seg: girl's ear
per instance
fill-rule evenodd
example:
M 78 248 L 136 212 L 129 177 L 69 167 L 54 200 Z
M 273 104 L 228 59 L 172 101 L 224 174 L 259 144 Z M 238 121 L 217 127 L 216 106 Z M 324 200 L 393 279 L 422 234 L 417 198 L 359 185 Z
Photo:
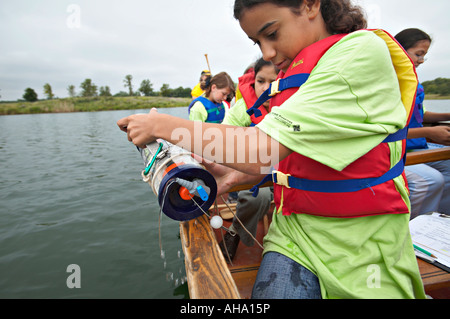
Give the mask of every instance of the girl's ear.
M 317 16 L 321 11 L 320 12 L 321 6 L 321 1 L 319 0 L 305 0 L 304 3 L 304 8 L 305 12 L 310 19 L 313 19 L 317 17 Z

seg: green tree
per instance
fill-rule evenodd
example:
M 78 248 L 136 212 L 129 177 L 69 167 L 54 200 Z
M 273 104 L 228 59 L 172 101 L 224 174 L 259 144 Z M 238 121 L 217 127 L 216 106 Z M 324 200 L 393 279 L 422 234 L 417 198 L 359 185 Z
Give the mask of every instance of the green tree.
M 145 79 L 147 80 L 143 80 L 141 83 L 139 90 L 144 96 L 150 96 L 154 94 L 153 88 L 153 84 L 149 81 L 151 80 Z
M 128 88 L 129 94 L 129 96 L 133 96 L 134 95 L 133 92 L 132 79 L 133 79 L 132 75 L 126 75 L 124 81 L 124 87 L 127 88 Z
M 437 79 L 430 81 L 426 81 L 422 83 L 424 87 L 426 95 L 427 94 L 428 94 L 450 95 L 450 79 L 444 78 L 437 78 Z
M 184 88 L 180 86 L 180 87 L 177 88 L 172 90 L 172 92 L 171 96 L 174 97 L 191 97 L 191 89 L 187 88 Z
M 83 97 L 93 97 L 98 95 L 97 91 L 97 87 L 94 83 L 93 84 L 91 79 L 87 79 L 80 85 L 82 90 L 81 95 Z
M 128 93 L 123 91 L 121 91 L 119 92 L 115 94 L 114 93 L 114 97 L 127 97 L 128 95 Z
M 171 89 L 169 86 L 169 84 L 163 84 L 163 85 L 160 90 L 160 95 L 164 97 L 191 97 L 191 89 L 187 88 L 179 87 L 175 89 Z
M 31 88 L 27 88 L 26 90 L 25 88 L 25 92 L 23 96 L 23 97 L 26 101 L 33 102 L 37 101 L 38 100 L 38 96 L 36 92 Z
M 47 82 L 44 86 L 44 93 L 47 97 L 47 99 L 53 99 L 54 95 L 52 91 L 52 88 L 50 84 L 48 83 Z
M 163 84 L 160 90 L 160 95 L 164 97 L 169 97 L 171 93 L 172 90 L 170 89 L 169 84 Z
M 105 86 L 105 87 L 102 86 L 101 88 L 100 86 L 99 93 L 100 91 L 99 95 L 102 96 L 112 96 L 109 86 Z
M 76 96 L 75 87 L 74 85 L 69 85 L 67 88 L 68 93 L 71 98 L 72 96 L 72 98 Z

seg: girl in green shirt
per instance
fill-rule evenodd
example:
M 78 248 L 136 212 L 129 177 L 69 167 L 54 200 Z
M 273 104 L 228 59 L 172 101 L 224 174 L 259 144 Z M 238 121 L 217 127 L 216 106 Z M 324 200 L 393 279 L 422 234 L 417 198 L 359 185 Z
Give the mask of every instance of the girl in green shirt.
M 304 49 L 335 34 L 350 33 L 325 54 L 311 73 L 308 81 L 290 98 L 281 105 L 276 106 L 257 127 L 240 128 L 243 137 L 254 138 L 255 142 L 246 144 L 245 148 L 238 149 L 239 144 L 227 139 L 234 127 L 225 125 L 203 124 L 200 128 L 195 123 L 161 114 L 154 110 L 145 115 L 133 115 L 117 122 L 133 144 L 143 146 L 159 137 L 186 148 L 208 159 L 218 160 L 210 154 L 204 154 L 205 149 L 221 150 L 223 166 L 213 163 L 207 167 L 215 173 L 221 193 L 235 185 L 261 181 L 262 168 L 267 165 L 262 156 L 257 157 L 256 163 L 249 160 L 251 154 L 276 154 L 279 162 L 296 152 L 339 172 L 357 160 L 393 133 L 406 126 L 407 116 L 401 99 L 398 80 L 385 42 L 370 31 L 356 31 L 367 27 L 362 12 L 347 0 L 235 0 L 235 16 L 250 39 L 260 47 L 265 60 L 270 60 L 278 68 L 286 72 L 298 54 Z M 264 244 L 264 256 L 254 289 L 253 298 L 426 298 L 409 232 L 409 213 L 399 213 L 356 218 L 340 218 L 322 217 L 299 213 L 290 215 L 275 214 Z M 409 206 L 408 192 L 402 176 L 395 179 L 395 187 L 404 202 L 405 207 Z M 402 156 L 401 142 L 390 144 L 392 163 Z M 177 128 L 183 128 L 190 136 L 173 138 L 172 133 Z M 239 161 L 237 157 L 238 152 L 246 155 L 246 161 Z M 211 141 L 211 131 L 223 137 Z M 284 203 L 277 203 L 279 209 Z

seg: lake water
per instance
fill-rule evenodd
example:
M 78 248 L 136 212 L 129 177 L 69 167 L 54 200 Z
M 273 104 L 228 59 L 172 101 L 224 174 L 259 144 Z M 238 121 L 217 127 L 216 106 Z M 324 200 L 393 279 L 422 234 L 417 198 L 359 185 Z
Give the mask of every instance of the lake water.
M 450 100 L 425 100 L 424 103 L 426 109 L 433 112 L 444 113 L 449 113 L 450 111 Z
M 142 181 L 140 175 L 143 165 L 139 153 L 126 139 L 126 135 L 117 128 L 116 121 L 126 116 L 146 110 L 107 112 L 0 116 L 0 158 L 1 168 L 0 199 L 0 298 L 185 298 L 185 272 L 179 236 L 179 224 L 163 215 L 161 233 L 165 258 L 161 258 L 158 235 L 159 209 L 156 198 L 149 186 Z M 68 289 L 67 280 L 73 273 L 66 270 L 72 264 L 79 265 L 81 288 Z M 450 101 L 425 101 L 429 111 L 450 112 Z M 183 117 L 187 116 L 186 108 L 160 109 L 161 112 Z
M 142 111 L 130 111 L 4 116 L 0 117 L 0 152 L 1 172 L 0 195 L 0 298 L 183 298 L 184 294 L 175 296 L 175 288 L 184 281 L 185 273 L 179 235 L 179 224 L 163 216 L 161 231 L 165 260 L 161 258 L 158 236 L 159 205 L 149 185 L 142 181 L 140 175 L 143 165 L 140 155 L 116 124 L 117 119 Z M 67 272 L 67 267 L 73 264 L 80 266 L 81 288 L 69 289 L 66 282 L 72 271 Z M 159 111 L 171 114 L 187 114 L 186 108 Z

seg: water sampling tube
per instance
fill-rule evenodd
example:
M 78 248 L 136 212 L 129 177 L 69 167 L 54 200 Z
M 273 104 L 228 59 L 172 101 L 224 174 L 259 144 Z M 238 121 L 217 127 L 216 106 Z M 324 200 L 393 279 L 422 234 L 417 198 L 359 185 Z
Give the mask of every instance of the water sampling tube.
M 191 153 L 164 140 L 160 140 L 148 145 L 144 149 L 138 148 L 144 161 L 145 168 L 142 174 L 143 180 L 150 185 L 154 193 L 158 198 L 159 204 L 164 214 L 173 219 L 179 221 L 186 221 L 194 219 L 200 216 L 212 206 L 216 198 L 217 192 L 217 185 L 213 176 L 199 163 L 191 156 Z

